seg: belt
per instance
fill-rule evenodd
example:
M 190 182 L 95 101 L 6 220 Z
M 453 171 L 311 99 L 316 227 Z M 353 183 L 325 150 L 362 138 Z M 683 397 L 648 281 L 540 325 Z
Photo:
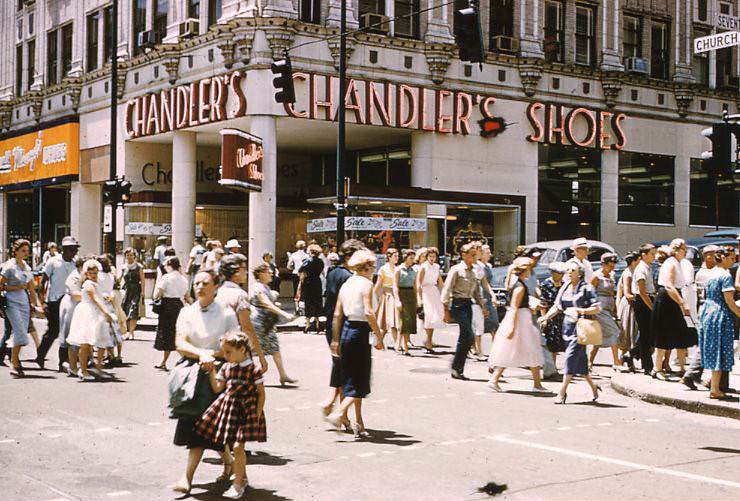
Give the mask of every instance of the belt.
M 398 287 L 400 291 L 401 290 L 412 290 L 415 288 L 411 287 Z
M 470 304 L 472 302 L 472 298 L 452 298 L 452 302 L 455 303 L 455 302 L 460 303 L 466 303 Z

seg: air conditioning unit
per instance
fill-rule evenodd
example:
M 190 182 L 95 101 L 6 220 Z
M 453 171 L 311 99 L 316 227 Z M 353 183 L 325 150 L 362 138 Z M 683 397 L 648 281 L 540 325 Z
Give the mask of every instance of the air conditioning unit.
M 360 16 L 360 27 L 366 31 L 376 33 L 389 34 L 389 18 L 385 15 L 373 13 L 366 13 Z
M 512 37 L 506 36 L 500 35 L 502 36 L 497 36 L 492 39 L 492 45 L 491 50 L 501 52 L 505 52 L 514 53 L 518 52 L 518 40 Z
M 630 73 L 649 74 L 649 64 L 648 60 L 644 58 L 635 57 L 631 57 L 626 59 L 626 71 Z
M 138 33 L 138 46 L 142 48 L 152 48 L 155 44 L 155 39 L 153 30 L 147 30 Z
M 199 21 L 195 19 L 189 19 L 179 24 L 179 38 L 190 38 L 199 35 Z
M 23 5 L 26 6 L 31 6 L 35 4 L 36 2 L 36 0 L 23 0 Z

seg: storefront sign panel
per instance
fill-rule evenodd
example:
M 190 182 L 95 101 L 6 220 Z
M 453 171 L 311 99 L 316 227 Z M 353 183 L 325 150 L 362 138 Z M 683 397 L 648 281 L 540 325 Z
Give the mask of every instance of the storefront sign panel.
M 345 229 L 348 231 L 400 231 L 423 232 L 427 232 L 427 220 L 422 218 L 365 217 L 351 216 L 345 219 Z M 307 220 L 307 232 L 311 233 L 336 231 L 336 218 L 322 218 L 322 219 Z
M 222 129 L 220 133 L 222 137 L 221 164 L 221 177 L 219 184 L 248 191 L 261 191 L 263 178 L 262 162 L 264 153 L 261 139 L 250 134 L 237 129 Z
M 125 105 L 125 129 L 129 139 L 138 138 L 222 121 L 228 119 L 244 116 L 246 112 L 247 100 L 242 84 L 245 74 L 239 70 L 224 75 L 208 78 L 131 99 Z
M 68 123 L 0 141 L 0 186 L 22 183 L 52 178 L 79 174 L 79 123 Z
M 172 225 L 169 223 L 157 224 L 159 223 L 141 222 L 127 222 L 125 228 L 125 234 L 132 236 L 169 236 L 172 232 Z M 196 225 L 196 231 L 195 229 L 196 236 L 202 236 L 202 229 L 201 225 Z
M 467 135 L 472 131 L 471 124 L 486 118 L 494 118 L 493 107 L 495 99 L 491 96 L 461 91 L 429 88 L 406 84 L 355 79 L 349 79 L 344 99 L 339 98 L 339 79 L 334 76 L 316 73 L 294 72 L 293 77 L 296 93 L 297 103 L 285 103 L 286 113 L 292 117 L 332 121 L 336 120 L 339 104 L 343 101 L 348 121 L 361 124 L 410 129 L 439 133 Z
M 621 150 L 626 146 L 627 140 L 622 122 L 628 117 L 623 113 L 618 113 L 581 107 L 571 109 L 566 113 L 564 105 L 533 102 L 527 107 L 526 115 L 533 132 L 525 138 L 531 142 L 540 142 L 548 144 L 570 145 L 578 147 L 591 147 L 603 150 Z

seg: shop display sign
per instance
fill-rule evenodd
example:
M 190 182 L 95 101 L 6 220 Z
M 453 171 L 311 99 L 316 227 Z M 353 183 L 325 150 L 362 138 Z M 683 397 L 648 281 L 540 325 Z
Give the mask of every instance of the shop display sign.
M 249 191 L 261 191 L 263 178 L 262 162 L 264 153 L 261 139 L 255 136 L 237 129 L 222 129 L 220 133 L 222 137 L 221 162 L 221 178 L 218 184 Z
M 491 96 L 461 91 L 434 89 L 413 85 L 357 79 L 349 79 L 344 99 L 339 98 L 339 79 L 334 76 L 314 73 L 294 72 L 293 78 L 296 89 L 296 103 L 285 103 L 286 113 L 292 117 L 332 121 L 336 120 L 339 104 L 343 101 L 348 120 L 358 124 L 375 125 L 449 134 L 471 135 L 471 122 L 494 117 L 492 109 L 495 99 Z
M 345 229 L 348 231 L 400 231 L 423 232 L 427 232 L 427 220 L 423 218 L 380 217 L 366 217 L 350 216 L 345 219 Z M 336 231 L 336 218 L 322 218 L 322 219 L 307 220 L 307 232 L 310 233 Z
M 580 147 L 591 147 L 602 150 L 620 150 L 624 148 L 627 142 L 622 122 L 628 117 L 623 113 L 615 113 L 603 110 L 598 110 L 581 107 L 574 108 L 566 113 L 564 105 L 535 102 L 528 106 L 526 115 L 533 131 L 526 139 L 531 142 L 540 142 L 549 144 L 570 145 Z
M 127 222 L 125 228 L 125 234 L 133 236 L 168 236 L 172 234 L 172 225 L 169 223 L 165 223 L 161 224 L 148 222 Z M 196 236 L 202 236 L 202 229 L 201 225 L 196 225 L 196 231 L 195 229 Z
M 79 124 L 74 122 L 65 124 L 14 137 L 0 141 L 0 187 L 8 185 L 79 174 Z
M 125 130 L 130 139 L 142 137 L 218 122 L 227 119 L 245 116 L 247 101 L 242 85 L 244 74 L 240 71 L 235 71 L 225 75 L 206 78 L 197 81 L 130 99 L 125 105 Z

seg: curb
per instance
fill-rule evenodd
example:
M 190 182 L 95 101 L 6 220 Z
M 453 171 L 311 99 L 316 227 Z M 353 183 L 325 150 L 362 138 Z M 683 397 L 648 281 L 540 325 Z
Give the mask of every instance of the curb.
M 695 413 L 731 418 L 740 420 L 740 406 L 733 407 L 720 405 L 714 403 L 690 400 L 686 400 L 635 390 L 611 378 L 611 386 L 617 393 L 642 400 L 646 402 L 670 406 L 683 410 Z

